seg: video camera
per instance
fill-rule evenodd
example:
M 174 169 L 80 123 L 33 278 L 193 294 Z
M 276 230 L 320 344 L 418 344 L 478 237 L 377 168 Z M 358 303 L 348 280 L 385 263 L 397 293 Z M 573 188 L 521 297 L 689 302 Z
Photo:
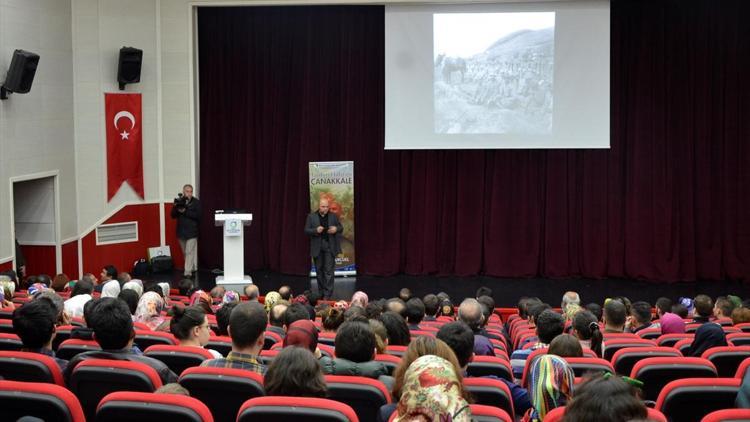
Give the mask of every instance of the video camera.
M 183 209 L 187 207 L 187 197 L 184 196 L 183 193 L 178 193 L 177 197 L 174 200 L 174 206 L 178 208 L 179 209 Z

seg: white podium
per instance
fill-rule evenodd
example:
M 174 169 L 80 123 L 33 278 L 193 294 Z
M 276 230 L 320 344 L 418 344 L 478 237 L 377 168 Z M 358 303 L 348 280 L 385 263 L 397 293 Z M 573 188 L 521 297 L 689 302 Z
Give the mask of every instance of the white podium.
M 244 274 L 244 226 L 250 226 L 252 219 L 252 214 L 246 213 L 229 213 L 217 212 L 215 215 L 215 226 L 223 226 L 224 275 L 216 277 L 216 284 L 224 287 L 228 290 L 236 291 L 240 294 L 244 294 L 244 287 L 249 284 L 253 284 L 250 276 Z

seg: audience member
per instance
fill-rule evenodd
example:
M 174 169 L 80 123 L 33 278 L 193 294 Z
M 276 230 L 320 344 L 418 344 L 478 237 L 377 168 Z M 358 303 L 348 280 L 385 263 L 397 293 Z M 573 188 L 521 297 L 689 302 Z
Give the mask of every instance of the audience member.
M 563 333 L 565 323 L 563 317 L 550 309 L 546 309 L 535 318 L 536 324 L 536 332 L 538 340 L 532 347 L 514 351 L 511 356 L 511 365 L 513 370 L 514 376 L 519 379 L 521 378 L 526 361 L 531 352 L 537 349 L 547 347 L 555 337 Z
M 336 332 L 339 327 L 344 321 L 344 312 L 341 310 L 333 307 L 329 307 L 328 309 L 323 312 L 322 319 L 322 327 L 324 332 Z
M 563 358 L 550 354 L 544 354 L 535 359 L 531 364 L 529 372 L 529 393 L 532 405 L 524 417 L 523 421 L 541 422 L 552 409 L 565 405 L 573 393 L 574 372 Z
M 580 308 L 580 297 L 578 293 L 574 291 L 568 291 L 562 296 L 561 308 L 563 313 L 567 313 L 567 309 L 569 305 L 576 305 Z
M 478 301 L 480 297 L 485 296 L 492 297 L 493 293 L 492 289 L 486 286 L 481 286 L 481 287 L 477 289 L 475 297 Z
M 385 354 L 388 343 L 388 334 L 386 329 L 382 322 L 376 319 L 369 319 L 368 323 L 375 336 L 377 353 L 380 354 Z
M 221 300 L 227 291 L 225 287 L 217 285 L 210 290 L 209 295 L 211 299 L 211 303 Z
M 683 319 L 679 316 L 670 312 L 662 314 L 659 324 L 662 334 L 672 334 L 685 333 L 686 328 Z
M 139 300 L 143 293 L 143 287 L 140 280 L 130 280 L 132 281 L 126 283 L 122 287 L 121 291 L 130 290 L 134 291 L 137 295 Z
M 71 331 L 70 337 L 74 339 L 89 340 L 94 340 L 94 335 L 92 314 L 95 308 L 99 301 L 99 299 L 92 299 L 85 304 L 83 310 L 83 318 L 86 325 L 85 327 L 74 327 Z
M 177 381 L 177 376 L 164 364 L 157 360 L 133 352 L 133 341 L 135 334 L 133 327 L 133 322 L 127 306 L 123 301 L 115 298 L 104 298 L 98 300 L 90 315 L 90 323 L 94 331 L 94 338 L 103 350 L 86 352 L 76 355 L 69 363 L 64 374 L 67 381 L 78 363 L 90 359 L 128 360 L 146 364 L 155 369 L 164 384 Z
M 230 290 L 229 290 L 224 293 L 224 294 L 221 301 L 221 304 L 232 303 L 236 303 L 240 301 L 240 297 L 238 293 L 234 291 Z
M 596 317 L 590 311 L 583 311 L 576 314 L 572 322 L 572 334 L 577 337 L 582 347 L 586 347 L 592 350 L 598 357 L 602 357 L 603 341 L 603 337 Z
M 362 322 L 366 322 L 368 318 L 367 318 L 365 309 L 357 305 L 353 305 L 344 311 L 344 321 L 349 321 L 356 320 Z
M 321 358 L 321 353 L 318 349 L 318 333 L 317 329 L 312 321 L 305 319 L 298 320 L 289 325 L 287 335 L 284 339 L 283 344 L 284 349 L 289 346 L 296 346 L 305 348 L 313 352 L 316 358 Z
M 188 390 L 183 387 L 178 383 L 168 383 L 157 389 L 154 393 L 157 394 L 170 394 L 177 395 L 190 396 Z
M 118 281 L 121 287 L 132 280 L 132 279 L 129 273 L 125 272 L 120 272 L 117 277 L 117 281 Z
M 286 335 L 286 331 L 284 329 L 285 319 L 285 314 L 289 306 L 285 303 L 279 303 L 270 308 L 269 316 L 269 323 L 268 330 L 277 334 L 283 339 Z
M 55 335 L 55 323 L 57 320 L 57 311 L 50 300 L 34 300 L 14 310 L 13 314 L 12 323 L 14 332 L 21 340 L 23 344 L 21 351 L 36 353 L 52 357 L 56 362 L 62 371 L 64 371 L 68 362 L 62 359 L 56 358 L 51 346 Z
M 398 400 L 401 397 L 405 380 L 405 375 L 412 363 L 421 357 L 429 355 L 437 356 L 449 362 L 457 375 L 459 381 L 462 382 L 464 370 L 452 349 L 443 341 L 439 339 L 425 336 L 416 338 L 408 347 L 399 364 L 394 371 L 393 376 L 394 379 L 392 391 L 393 397 Z M 468 393 L 463 393 L 465 398 L 469 400 L 470 396 Z
M 57 274 L 54 278 L 50 287 L 57 292 L 61 292 L 65 290 L 70 282 L 70 280 L 66 274 Z
M 168 325 L 165 321 L 165 319 L 161 314 L 165 307 L 164 301 L 158 293 L 150 291 L 143 294 L 138 303 L 134 316 L 133 321 L 147 325 L 150 329 L 155 331 L 160 330 L 165 330 Z
M 625 305 L 620 300 L 611 299 L 605 302 L 603 318 L 605 326 L 604 333 L 623 333 L 625 328 L 628 313 Z
M 254 284 L 250 284 L 244 287 L 244 294 L 246 297 L 248 301 L 255 301 L 257 302 L 259 298 L 259 288 Z
M 465 323 L 471 329 L 474 334 L 474 354 L 482 356 L 495 356 L 492 344 L 488 338 L 479 334 L 484 320 L 484 315 L 482 311 L 482 305 L 476 299 L 468 298 L 461 303 L 458 312 L 458 320 Z
M 139 297 L 136 291 L 128 289 L 129 290 L 121 290 L 117 297 L 122 300 L 127 304 L 130 311 L 131 315 L 135 315 L 135 314 L 139 300 Z
M 375 302 L 369 302 L 366 308 L 365 309 L 365 316 L 369 319 L 377 319 L 379 318 L 383 311 L 382 307 L 379 303 Z
M 96 285 L 95 290 L 97 292 L 102 292 L 103 287 L 108 281 L 112 280 L 116 280 L 118 273 L 117 269 L 111 264 L 104 266 L 100 274 L 99 281 Z
M 731 316 L 734 325 L 735 324 L 746 323 L 750 322 L 750 308 L 742 307 L 738 307 L 733 310 Z
M 712 299 L 708 295 L 700 294 L 695 297 L 693 301 L 694 309 L 694 316 L 693 320 L 697 323 L 705 323 L 709 322 L 713 315 L 713 308 L 714 308 Z
M 592 313 L 597 319 L 598 323 L 599 322 L 603 320 L 603 310 L 601 306 L 599 304 L 595 303 L 590 303 L 585 306 L 585 309 Z
M 677 303 L 672 306 L 672 313 L 673 313 L 679 316 L 680 318 L 684 319 L 688 319 L 689 317 L 689 310 L 685 305 L 681 303 Z
M 438 316 L 454 318 L 455 310 L 452 301 L 449 299 L 443 299 L 440 304 L 440 311 Z
M 421 330 L 420 324 L 425 315 L 425 307 L 421 299 L 417 298 L 412 298 L 407 301 L 405 311 L 407 324 L 410 330 Z
M 406 313 L 406 302 L 399 298 L 392 298 L 388 299 L 385 305 L 384 310 L 396 313 L 400 315 L 405 318 L 406 316 L 405 311 Z
M 216 312 L 217 331 L 217 335 L 222 336 L 228 336 L 227 328 L 229 324 L 229 319 L 232 311 L 240 302 L 233 302 L 231 303 L 223 304 Z
M 399 295 L 398 297 L 402 302 L 406 303 L 412 296 L 411 290 L 407 288 L 403 288 L 399 291 Z
M 91 300 L 94 289 L 93 283 L 85 276 L 75 284 L 71 293 L 71 297 L 65 301 L 65 310 L 71 318 L 83 316 L 83 307 L 85 303 Z
M 288 302 L 290 302 L 293 296 L 291 287 L 287 285 L 284 285 L 279 288 L 278 292 L 282 300 L 284 300 Z
M 671 299 L 665 297 L 661 297 L 657 299 L 655 305 L 658 318 L 661 318 L 664 314 L 672 312 L 672 306 L 673 304 Z
M 213 304 L 213 300 L 209 294 L 202 290 L 197 290 L 191 295 L 190 300 L 190 306 L 197 306 L 202 308 L 206 314 L 214 314 L 212 306 Z
M 712 322 L 705 322 L 696 330 L 694 339 L 686 356 L 699 357 L 709 348 L 721 346 L 727 346 L 726 336 L 722 328 L 719 324 Z M 696 305 L 696 311 L 698 308 Z
M 230 316 L 228 331 L 232 341 L 232 349 L 226 358 L 222 358 L 204 361 L 201 366 L 243 369 L 263 374 L 266 368 L 259 361 L 258 356 L 264 345 L 264 332 L 268 322 L 268 318 L 263 306 L 256 302 L 242 302 L 233 309 Z
M 34 296 L 33 300 L 43 300 L 48 301 L 55 311 L 55 325 L 71 325 L 71 319 L 64 310 L 64 301 L 53 289 L 45 289 Z
M 309 314 L 306 308 L 302 304 L 298 303 L 292 303 L 286 310 L 283 317 L 284 319 L 284 327 L 287 332 L 289 327 L 293 323 L 299 320 L 309 320 Z
M 278 292 L 274 291 L 270 291 L 265 295 L 264 302 L 264 306 L 266 310 L 267 314 L 278 302 L 282 301 L 282 299 Z
M 649 303 L 642 301 L 637 301 L 631 305 L 630 332 L 636 333 L 640 331 L 651 327 L 652 315 L 652 309 Z
M 382 314 L 379 319 L 382 322 L 386 329 L 388 334 L 388 344 L 391 345 L 407 346 L 411 340 L 410 332 L 406 323 L 402 316 L 394 312 L 389 311 Z
M 432 294 L 428 294 L 422 299 L 425 309 L 425 314 L 424 321 L 435 321 L 439 310 L 439 301 L 436 295 Z
M 117 298 L 120 292 L 121 288 L 119 281 L 115 279 L 116 280 L 111 280 L 104 283 L 101 292 L 101 297 L 104 298 L 108 297 Z
M 577 387 L 574 395 L 565 410 L 564 422 L 598 422 L 602 421 L 615 422 L 624 422 L 647 418 L 647 410 L 642 401 L 638 398 L 635 388 L 616 376 L 603 377 L 597 376 L 586 381 Z
M 315 357 L 308 349 L 301 347 L 290 347 L 282 350 L 272 361 L 264 378 L 264 387 L 266 396 L 318 397 L 323 399 L 327 394 L 327 389 L 321 366 Z
M 716 319 L 725 318 L 731 318 L 732 312 L 734 309 L 734 304 L 727 297 L 721 296 L 716 299 L 714 306 L 713 313 Z
M 208 342 L 210 337 L 211 331 L 209 323 L 205 313 L 201 308 L 193 306 L 183 307 L 178 305 L 172 308 L 173 316 L 170 322 L 170 332 L 178 339 L 181 346 L 203 348 Z M 211 349 L 206 349 L 212 354 L 214 358 L 220 358 L 223 356 L 218 352 Z
M 363 308 L 366 308 L 369 302 L 369 300 L 368 296 L 365 292 L 361 291 L 358 291 L 353 294 L 351 301 L 351 305 L 354 306 L 359 306 Z
M 448 420 L 456 422 L 468 422 L 472 420 L 470 407 L 464 396 L 463 386 L 459 374 L 452 363 L 443 358 L 432 355 L 418 357 L 405 372 L 401 396 L 397 406 L 398 415 L 394 421 L 407 421 L 420 420 L 439 421 Z M 422 383 L 425 378 L 431 380 L 429 384 Z
M 373 360 L 377 351 L 375 336 L 367 323 L 355 321 L 347 321 L 340 326 L 335 337 L 336 358 L 322 357 L 320 361 L 324 373 L 335 375 L 351 375 L 362 376 L 375 379 L 388 374 L 388 370 L 383 363 Z
M 575 336 L 568 334 L 562 334 L 555 337 L 549 345 L 548 353 L 562 357 L 583 357 L 583 350 L 580 342 Z
M 179 295 L 189 297 L 191 296 L 195 287 L 194 281 L 188 278 L 182 278 L 178 284 Z

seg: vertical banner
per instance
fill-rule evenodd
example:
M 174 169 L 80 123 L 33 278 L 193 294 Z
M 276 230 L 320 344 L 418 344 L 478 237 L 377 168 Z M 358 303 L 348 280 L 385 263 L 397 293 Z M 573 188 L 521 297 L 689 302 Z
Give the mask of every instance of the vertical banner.
M 344 229 L 340 239 L 342 254 L 336 257 L 335 270 L 335 275 L 356 275 L 354 240 L 355 236 L 354 223 L 354 182 L 353 161 L 343 161 L 339 162 L 309 162 L 310 197 L 311 211 L 317 210 L 321 199 L 326 198 L 329 202 L 329 212 L 334 213 L 340 221 Z M 313 263 L 310 276 L 315 276 L 315 267 Z
M 111 200 L 119 190 L 123 183 L 128 183 L 135 192 L 143 199 L 144 195 L 142 145 L 142 121 L 141 94 L 137 93 L 124 94 L 114 93 L 105 93 L 105 118 L 107 162 L 107 201 Z

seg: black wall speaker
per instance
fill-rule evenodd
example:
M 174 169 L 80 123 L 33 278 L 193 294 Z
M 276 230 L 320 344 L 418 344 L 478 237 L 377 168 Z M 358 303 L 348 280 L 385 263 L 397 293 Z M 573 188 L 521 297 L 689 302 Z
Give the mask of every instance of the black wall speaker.
M 118 71 L 117 77 L 119 85 L 119 89 L 123 90 L 126 84 L 128 84 L 140 82 L 141 66 L 143 51 L 132 47 L 122 47 L 119 52 Z
M 27 93 L 30 91 L 38 64 L 40 56 L 34 53 L 18 49 L 14 51 L 10 66 L 5 80 L 0 91 L 0 98 L 7 99 L 7 93 Z

